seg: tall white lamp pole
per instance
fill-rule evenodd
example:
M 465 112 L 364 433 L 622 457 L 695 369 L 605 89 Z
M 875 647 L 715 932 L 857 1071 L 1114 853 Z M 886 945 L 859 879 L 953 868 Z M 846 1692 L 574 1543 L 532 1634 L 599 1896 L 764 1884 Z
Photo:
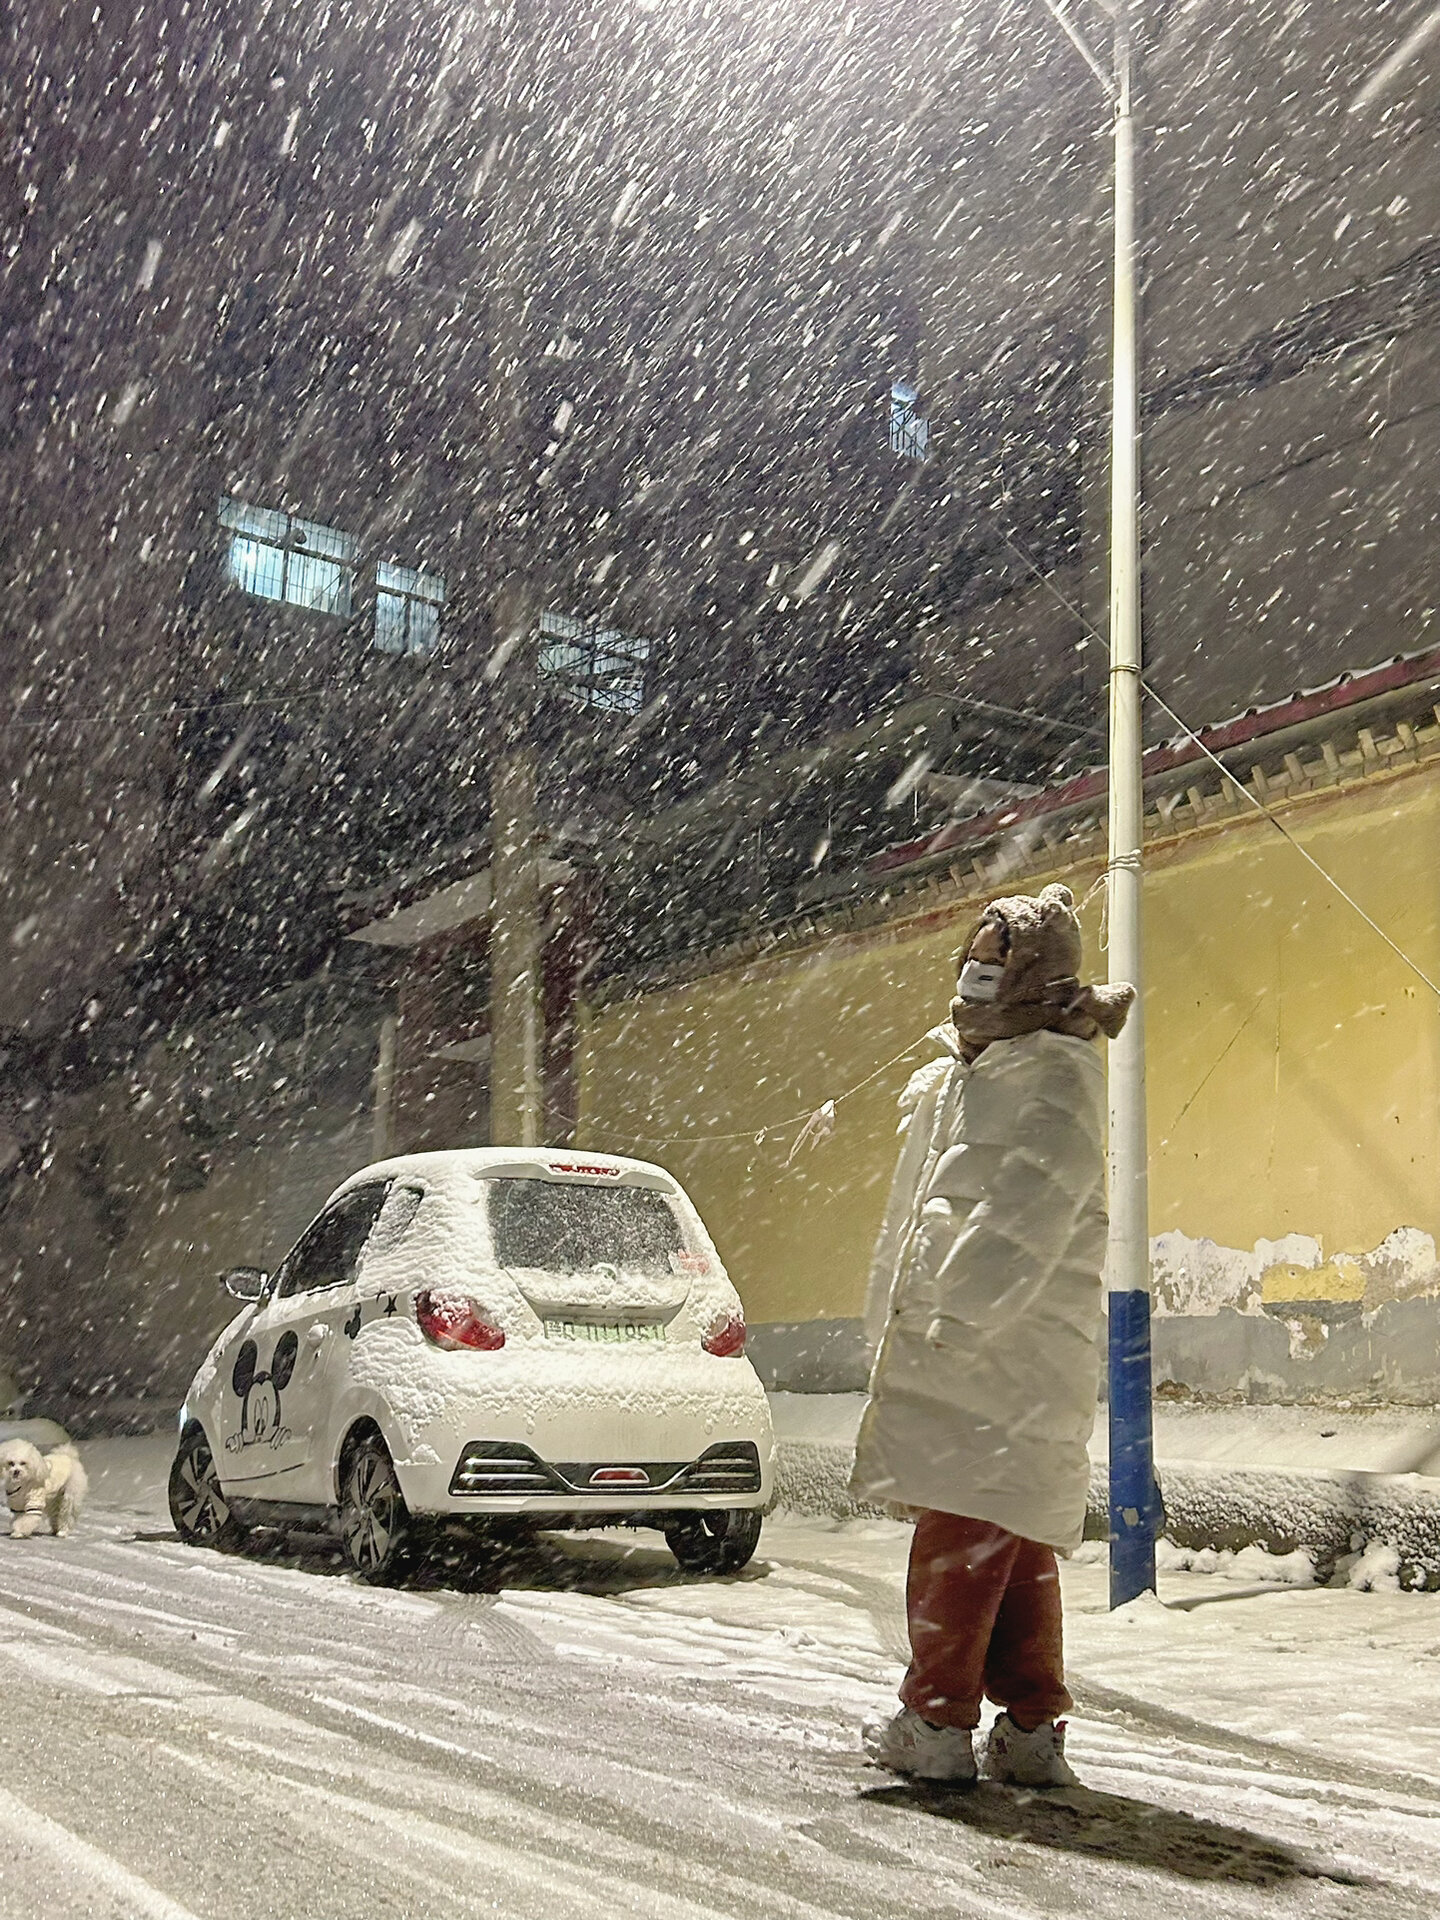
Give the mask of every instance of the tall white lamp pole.
M 1110 979 L 1134 983 L 1139 997 L 1125 1028 L 1109 1048 L 1109 1156 L 1110 1232 L 1107 1260 L 1108 1323 L 1110 1603 L 1120 1605 L 1155 1587 L 1155 1542 L 1159 1519 L 1153 1457 L 1151 1302 L 1142 930 L 1143 784 L 1141 590 L 1139 540 L 1139 416 L 1135 129 L 1129 0 L 1108 0 L 1114 23 L 1113 69 L 1108 73 L 1060 0 L 1044 2 L 1104 87 L 1114 111 L 1114 237 L 1110 556 L 1109 791 L 1108 904 Z

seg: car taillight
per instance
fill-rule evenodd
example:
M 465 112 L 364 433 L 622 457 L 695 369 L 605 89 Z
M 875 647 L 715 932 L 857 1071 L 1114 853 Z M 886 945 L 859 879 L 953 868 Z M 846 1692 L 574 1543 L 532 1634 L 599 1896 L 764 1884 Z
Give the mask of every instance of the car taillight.
M 746 1340 L 746 1329 L 743 1317 L 732 1314 L 723 1317 L 715 1322 L 703 1338 L 702 1345 L 707 1352 L 718 1357 L 730 1357 L 742 1354 Z
M 447 1350 L 465 1349 L 494 1352 L 505 1345 L 504 1330 L 486 1318 L 475 1301 L 463 1295 L 437 1290 L 424 1289 L 417 1294 L 414 1301 L 417 1321 L 426 1338 L 436 1345 Z

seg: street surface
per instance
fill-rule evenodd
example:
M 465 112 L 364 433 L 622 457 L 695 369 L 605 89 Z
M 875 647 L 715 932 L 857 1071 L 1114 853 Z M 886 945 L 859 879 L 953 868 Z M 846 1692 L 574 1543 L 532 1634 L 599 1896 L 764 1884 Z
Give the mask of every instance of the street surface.
M 1093 1558 L 1066 1571 L 1074 1692 L 1069 1752 L 1087 1788 L 1063 1795 L 910 1790 L 861 1764 L 855 1730 L 866 1713 L 889 1709 L 903 1654 L 903 1527 L 772 1518 L 753 1568 L 726 1583 L 681 1577 L 655 1536 L 618 1534 L 543 1543 L 499 1590 L 369 1591 L 321 1548 L 225 1557 L 176 1544 L 155 1487 L 169 1443 L 132 1440 L 89 1448 L 97 1497 L 71 1540 L 0 1541 L 0 1920 L 318 1920 L 442 1915 L 575 1920 L 623 1915 L 932 1920 L 934 1915 L 1023 1916 L 1415 1916 L 1440 1912 L 1440 1596 L 1303 1590 L 1184 1572 L 1166 1575 L 1163 1599 L 1106 1615 L 1103 1568 Z

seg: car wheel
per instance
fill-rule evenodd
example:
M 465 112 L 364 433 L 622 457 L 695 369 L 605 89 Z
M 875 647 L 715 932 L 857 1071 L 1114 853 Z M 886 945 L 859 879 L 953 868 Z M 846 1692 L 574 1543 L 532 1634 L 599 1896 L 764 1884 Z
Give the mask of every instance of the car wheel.
M 362 1579 L 375 1584 L 388 1584 L 412 1570 L 416 1561 L 417 1530 L 402 1493 L 389 1452 L 377 1434 L 362 1438 L 349 1452 L 342 1472 L 340 1506 L 340 1539 L 347 1562 Z
M 175 1529 L 185 1543 L 233 1551 L 245 1540 L 247 1529 L 236 1519 L 223 1495 L 210 1447 L 203 1431 L 196 1427 L 183 1438 L 170 1472 L 168 1487 L 168 1506 Z
M 735 1573 L 749 1562 L 758 1546 L 762 1522 L 761 1512 L 753 1509 L 733 1509 L 711 1512 L 681 1514 L 663 1526 L 666 1541 L 679 1564 L 688 1571 L 718 1574 Z

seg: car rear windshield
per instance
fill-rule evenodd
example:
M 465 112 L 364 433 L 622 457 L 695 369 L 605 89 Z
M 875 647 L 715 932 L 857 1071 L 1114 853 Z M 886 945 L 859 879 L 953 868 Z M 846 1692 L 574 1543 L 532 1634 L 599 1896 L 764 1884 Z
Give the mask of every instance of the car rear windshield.
M 606 1262 L 626 1271 L 657 1275 L 671 1271 L 671 1255 L 683 1252 L 684 1244 L 677 1217 L 660 1191 L 632 1186 L 602 1187 L 561 1184 L 542 1179 L 498 1178 L 488 1182 L 488 1215 L 497 1258 L 503 1265 L 577 1274 Z

